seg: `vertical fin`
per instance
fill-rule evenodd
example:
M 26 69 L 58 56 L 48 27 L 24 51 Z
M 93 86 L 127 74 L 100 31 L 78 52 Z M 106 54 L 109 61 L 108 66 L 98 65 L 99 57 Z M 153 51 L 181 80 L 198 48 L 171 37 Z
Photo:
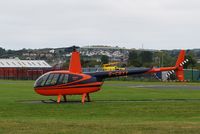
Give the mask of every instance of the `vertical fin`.
M 185 57 L 185 52 L 186 54 L 185 50 L 181 50 L 178 57 L 176 64 L 177 69 L 175 70 L 177 78 L 179 81 L 184 81 L 184 72 L 183 68 Z
M 178 67 L 178 69 L 176 71 L 176 75 L 178 80 L 180 81 L 184 81 L 184 72 L 183 67 Z
M 181 50 L 178 57 L 176 64 L 176 67 L 180 66 L 180 64 L 184 61 L 185 57 L 185 52 L 186 54 L 185 50 Z
M 72 53 L 70 60 L 69 69 L 70 72 L 78 73 L 82 73 L 82 70 L 80 58 L 80 53 L 78 51 L 74 50 Z

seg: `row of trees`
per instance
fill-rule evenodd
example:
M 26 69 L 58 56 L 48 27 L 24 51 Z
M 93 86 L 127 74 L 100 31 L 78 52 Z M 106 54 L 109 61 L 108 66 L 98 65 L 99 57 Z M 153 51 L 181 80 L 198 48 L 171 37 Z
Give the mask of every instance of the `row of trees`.
M 152 51 L 154 52 L 148 51 L 140 51 L 134 50 L 129 53 L 128 64 L 128 66 L 141 67 L 155 67 L 170 66 L 174 66 L 176 62 L 179 51 L 178 51 L 175 53 L 170 53 L 170 51 Z M 191 51 L 187 51 L 186 57 L 189 61 L 188 63 L 183 66 L 186 68 L 195 68 L 200 69 L 200 65 L 198 64 L 197 63 L 197 59 L 196 61 L 195 54 Z
M 130 51 L 129 54 L 128 60 L 126 66 L 124 63 L 120 65 L 123 67 L 159 67 L 170 66 L 174 66 L 176 62 L 179 51 L 174 52 L 170 51 L 148 51 L 132 50 L 134 51 Z M 102 65 L 113 61 L 109 61 L 109 57 L 105 55 L 102 55 L 100 58 L 101 61 L 97 62 L 96 59 L 96 58 L 87 57 L 83 57 L 81 58 L 81 62 L 83 67 L 94 67 L 95 65 L 102 66 Z M 197 64 L 197 62 L 195 54 L 191 51 L 187 51 L 186 57 L 189 61 L 188 63 L 184 65 L 184 68 L 193 68 L 200 69 L 200 64 Z M 64 63 L 64 67 L 67 68 L 69 65 L 69 58 L 68 60 L 67 58 L 66 63 Z
M 170 66 L 174 66 L 176 62 L 179 51 L 173 53 L 170 51 L 144 51 L 134 50 L 129 52 L 129 57 L 126 66 L 128 67 L 159 67 Z M 100 56 L 101 62 L 97 62 L 96 60 L 86 59 L 82 58 L 81 61 L 83 67 L 93 67 L 96 65 L 100 65 L 108 63 L 113 61 L 109 61 L 109 57 L 104 55 Z M 188 51 L 186 57 L 189 61 L 188 63 L 184 65 L 184 68 L 193 68 L 200 69 L 200 64 L 197 64 L 197 59 L 196 61 L 195 55 L 192 51 Z M 124 64 L 121 64 L 121 66 L 125 66 Z
M 179 50 L 174 51 L 164 51 L 166 50 L 160 51 L 147 51 L 135 50 L 131 50 L 133 51 L 129 51 L 129 56 L 126 67 L 127 66 L 138 67 L 152 67 L 171 66 L 175 65 L 176 59 L 177 61 L 177 56 L 179 52 Z M 6 50 L 0 47 L 0 58 L 19 57 L 20 59 L 24 59 L 25 58 L 22 54 L 32 50 L 23 49 L 21 50 Z M 200 54 L 200 52 L 195 52 L 192 50 L 187 50 L 187 54 L 186 58 L 190 60 L 189 61 L 185 66 L 185 68 L 193 68 L 200 69 L 200 64 L 197 63 L 197 58 L 199 58 Z M 109 57 L 104 55 L 103 54 L 100 58 L 101 62 L 97 62 L 96 60 L 92 60 L 90 56 L 90 58 L 82 58 L 81 62 L 82 62 L 83 67 L 95 67 L 93 66 L 98 65 L 100 66 L 109 62 Z M 65 58 L 59 55 L 65 55 L 65 54 L 64 50 L 63 52 L 58 51 L 60 52 L 54 54 L 53 59 L 51 58 L 51 61 L 55 61 L 54 59 L 60 59 L 61 61 L 61 57 Z M 39 59 L 46 60 L 45 57 L 39 57 Z M 66 61 L 65 66 L 69 65 L 68 64 Z M 65 59 L 62 59 L 62 60 L 63 61 Z

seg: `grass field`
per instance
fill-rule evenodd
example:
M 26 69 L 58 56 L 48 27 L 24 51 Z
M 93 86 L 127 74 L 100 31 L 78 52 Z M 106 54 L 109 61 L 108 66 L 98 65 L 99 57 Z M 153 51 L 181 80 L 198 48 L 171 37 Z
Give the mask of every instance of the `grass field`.
M 41 103 L 41 100 L 56 99 L 56 97 L 51 97 L 41 96 L 35 93 L 32 87 L 33 85 L 33 81 L 8 81 L 0 80 L 0 134 L 60 134 L 76 134 L 74 133 L 83 134 L 107 134 L 111 133 L 116 134 L 147 134 L 162 134 L 171 133 L 186 134 L 191 133 L 196 134 L 200 133 L 200 89 L 195 89 L 200 86 L 200 83 L 191 83 L 182 85 L 179 83 L 165 83 L 155 82 L 151 83 L 137 82 L 127 82 L 111 81 L 107 82 L 106 81 L 101 91 L 90 95 L 93 101 L 84 105 L 80 104 L 81 96 L 69 96 L 69 100 L 73 102 L 59 104 L 53 103 Z M 150 87 L 153 86 L 161 86 L 156 88 Z M 175 87 L 167 88 L 173 85 Z

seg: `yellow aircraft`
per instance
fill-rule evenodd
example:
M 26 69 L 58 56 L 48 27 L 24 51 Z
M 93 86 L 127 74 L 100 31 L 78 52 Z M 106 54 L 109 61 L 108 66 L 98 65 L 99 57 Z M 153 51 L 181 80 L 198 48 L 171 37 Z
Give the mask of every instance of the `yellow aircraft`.
M 125 68 L 121 68 L 117 66 L 119 63 L 120 62 L 110 62 L 112 63 L 104 64 L 103 65 L 103 71 L 110 71 L 121 70 L 125 70 Z

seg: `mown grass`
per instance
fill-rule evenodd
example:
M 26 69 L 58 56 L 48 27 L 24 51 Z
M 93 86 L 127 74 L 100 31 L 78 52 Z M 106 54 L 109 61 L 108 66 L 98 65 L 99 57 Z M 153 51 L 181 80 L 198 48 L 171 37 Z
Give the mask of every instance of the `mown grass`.
M 69 96 L 68 99 L 72 102 L 59 104 L 51 103 L 41 103 L 40 100 L 56 99 L 56 97 L 51 97 L 41 96 L 35 93 L 32 87 L 33 85 L 33 81 L 6 81 L 0 80 L 0 133 L 11 134 L 25 134 L 29 133 L 46 134 L 57 134 L 76 133 L 80 134 L 91 133 L 95 134 L 104 133 L 108 134 L 112 133 L 116 134 L 119 133 L 128 134 L 132 133 L 141 134 L 146 133 L 151 134 L 158 134 L 175 133 L 182 134 L 195 133 L 200 133 L 200 90 L 193 89 L 193 86 L 200 86 L 200 83 L 186 83 L 182 84 L 180 83 L 140 82 L 128 82 L 112 81 L 106 82 L 101 91 L 91 94 L 92 102 L 82 105 L 80 102 L 81 96 Z M 171 88 L 167 89 L 148 88 L 144 87 L 141 88 L 132 86 L 137 84 L 144 85 L 188 85 L 192 86 L 189 89 L 184 87 L 179 87 L 175 89 Z

